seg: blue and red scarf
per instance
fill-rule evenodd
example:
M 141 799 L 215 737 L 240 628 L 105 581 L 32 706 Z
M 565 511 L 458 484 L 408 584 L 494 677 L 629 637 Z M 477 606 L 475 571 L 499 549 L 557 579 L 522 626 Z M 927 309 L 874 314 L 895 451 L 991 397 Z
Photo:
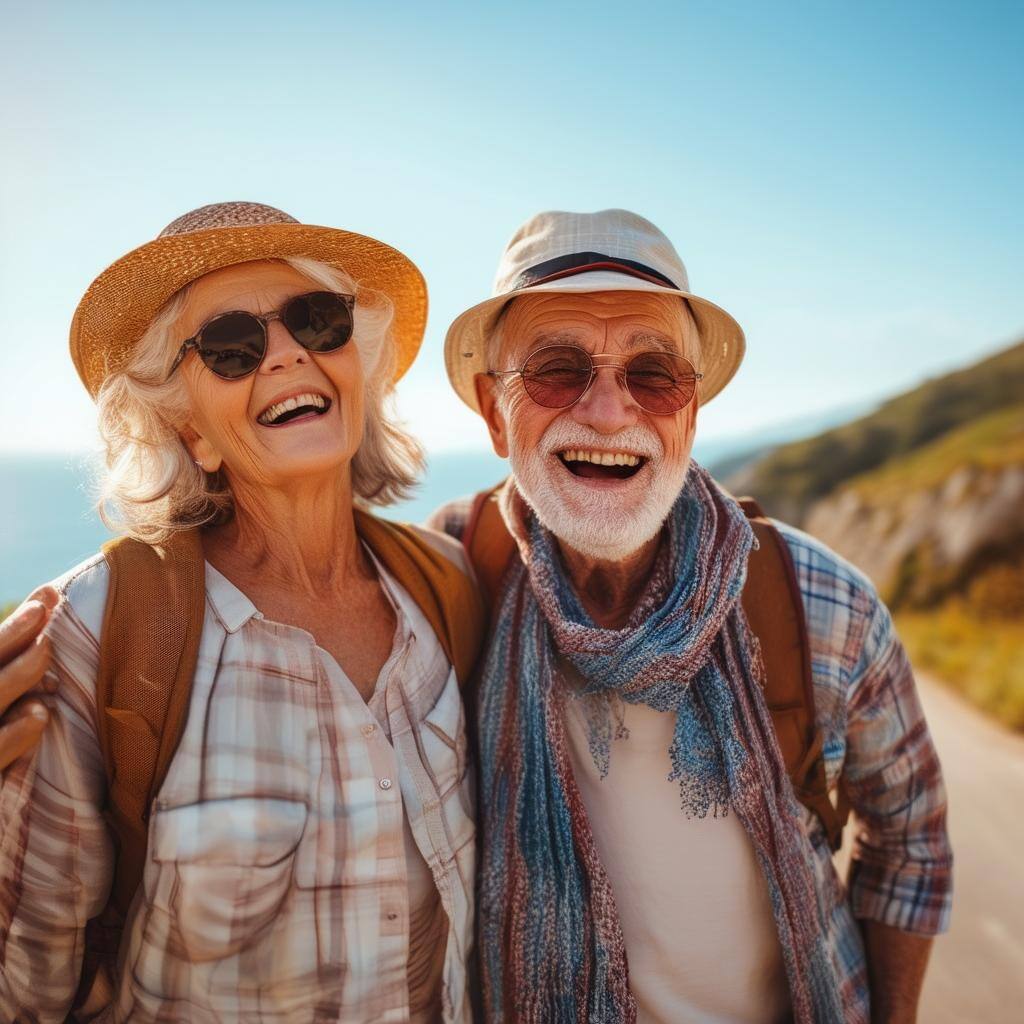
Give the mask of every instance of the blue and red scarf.
M 481 682 L 479 717 L 483 851 L 479 911 L 479 937 L 487 1020 L 529 1024 L 583 1024 L 636 1021 L 625 948 L 616 905 L 571 768 L 562 703 L 573 698 L 566 677 L 583 679 L 582 694 L 605 695 L 677 714 L 674 738 L 668 753 L 686 815 L 735 813 L 745 827 L 764 873 L 786 967 L 796 1024 L 834 1024 L 843 1020 L 837 973 L 825 940 L 826 918 L 811 872 L 812 856 L 763 696 L 763 667 L 740 601 L 754 535 L 740 507 L 695 463 L 667 522 L 668 591 L 645 618 L 617 631 L 598 628 L 586 613 L 567 578 L 556 543 L 513 487 L 506 492 L 502 510 L 522 555 L 506 576 Z M 598 766 L 606 771 L 612 729 L 593 724 L 590 745 Z

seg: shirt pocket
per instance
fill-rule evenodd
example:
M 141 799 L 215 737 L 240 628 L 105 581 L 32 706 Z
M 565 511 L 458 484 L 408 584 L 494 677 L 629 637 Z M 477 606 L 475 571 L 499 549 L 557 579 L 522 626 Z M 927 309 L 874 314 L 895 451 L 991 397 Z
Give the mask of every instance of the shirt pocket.
M 295 853 L 304 832 L 308 811 L 303 801 L 266 797 L 236 797 L 159 809 L 154 816 L 150 858 L 157 866 L 154 891 L 147 894 L 150 904 L 168 913 L 191 961 L 202 962 L 231 957 L 257 940 L 275 919 L 291 886 Z

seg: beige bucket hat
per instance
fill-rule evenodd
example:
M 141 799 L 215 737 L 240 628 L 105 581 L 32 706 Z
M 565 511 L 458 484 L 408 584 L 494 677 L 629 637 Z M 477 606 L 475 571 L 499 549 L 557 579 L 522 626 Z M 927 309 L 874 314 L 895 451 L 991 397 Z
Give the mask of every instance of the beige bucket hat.
M 744 334 L 738 323 L 719 306 L 690 292 L 686 268 L 668 238 L 652 223 L 630 211 L 613 209 L 593 213 L 543 212 L 526 221 L 511 238 L 499 262 L 491 298 L 463 312 L 447 330 L 445 360 L 450 381 L 460 398 L 472 409 L 479 413 L 474 384 L 475 375 L 487 370 L 486 343 L 505 305 L 518 295 L 547 292 L 584 292 L 630 290 L 675 294 L 687 300 L 698 325 L 703 361 L 700 369 L 704 375 L 699 392 L 701 404 L 705 404 L 727 384 L 737 370 L 745 350 Z
M 83 382 L 94 399 L 106 377 L 123 369 L 155 314 L 179 289 L 211 271 L 249 261 L 297 256 L 311 257 L 346 272 L 356 283 L 386 294 L 395 306 L 392 330 L 397 350 L 395 380 L 402 376 L 414 360 L 422 342 L 427 314 L 427 292 L 423 275 L 403 253 L 371 237 L 339 229 L 304 224 L 275 207 L 249 202 L 226 202 L 201 207 L 174 220 L 153 240 L 135 249 L 104 270 L 89 287 L 75 311 L 70 330 L 71 357 Z

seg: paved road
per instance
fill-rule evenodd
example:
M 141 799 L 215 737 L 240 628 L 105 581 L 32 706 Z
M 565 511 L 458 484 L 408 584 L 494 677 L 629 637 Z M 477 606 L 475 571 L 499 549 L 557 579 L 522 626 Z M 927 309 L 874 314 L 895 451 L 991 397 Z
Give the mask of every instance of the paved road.
M 920 1024 L 1022 1024 L 1024 1020 L 1024 739 L 1003 730 L 962 702 L 954 693 L 937 683 L 919 677 L 921 696 L 943 766 L 950 803 L 950 827 L 955 857 L 955 898 L 951 930 L 935 943 L 921 1007 Z

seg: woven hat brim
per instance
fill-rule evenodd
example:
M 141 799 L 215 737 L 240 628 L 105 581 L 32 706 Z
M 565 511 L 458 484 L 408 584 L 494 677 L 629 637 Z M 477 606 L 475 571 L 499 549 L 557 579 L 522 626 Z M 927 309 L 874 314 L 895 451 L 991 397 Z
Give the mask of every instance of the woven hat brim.
M 557 292 L 643 291 L 678 296 L 688 300 L 696 318 L 701 343 L 703 380 L 699 384 L 699 403 L 704 406 L 727 385 L 738 369 L 745 351 L 745 338 L 742 328 L 727 312 L 712 302 L 694 294 L 611 271 L 594 271 L 553 281 L 549 284 L 515 290 L 489 299 L 470 308 L 454 320 L 447 332 L 445 346 L 445 365 L 453 388 L 466 405 L 479 415 L 474 378 L 489 368 L 486 363 L 486 343 L 504 306 L 517 296 Z
M 403 253 L 371 237 L 334 228 L 290 223 L 224 227 L 159 238 L 135 249 L 104 270 L 89 287 L 75 311 L 70 330 L 70 346 L 73 362 L 88 391 L 95 398 L 104 379 L 126 367 L 133 350 L 158 311 L 182 287 L 212 271 L 249 261 L 300 256 L 309 257 L 340 269 L 360 285 L 386 294 L 395 306 L 392 331 L 397 350 L 395 380 L 399 379 L 412 363 L 422 343 L 427 317 L 427 288 L 420 270 Z

